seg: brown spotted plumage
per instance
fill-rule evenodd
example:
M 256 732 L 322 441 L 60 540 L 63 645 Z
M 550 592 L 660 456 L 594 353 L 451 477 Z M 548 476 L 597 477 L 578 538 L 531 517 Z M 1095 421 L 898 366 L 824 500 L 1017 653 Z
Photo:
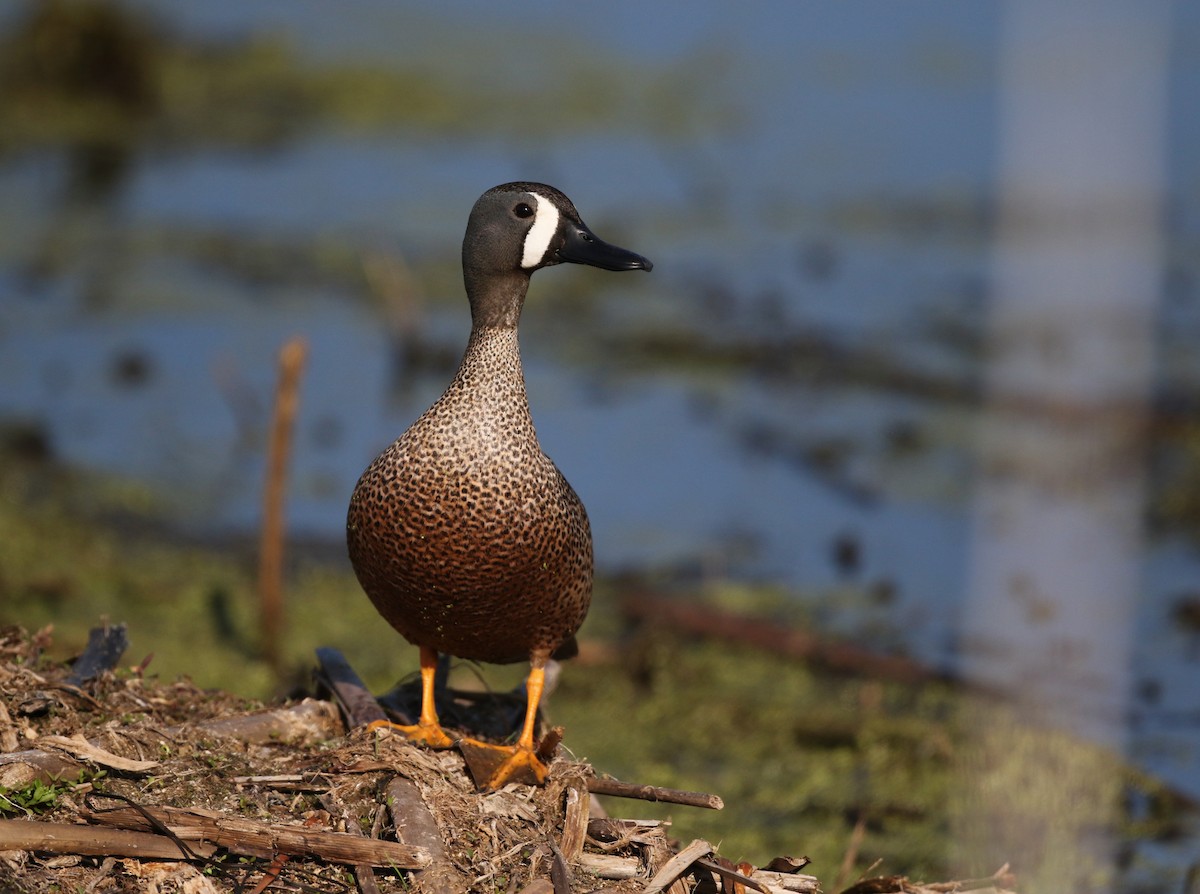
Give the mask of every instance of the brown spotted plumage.
M 577 495 L 539 445 L 527 402 L 516 329 L 532 271 L 568 260 L 615 270 L 652 268 L 647 259 L 599 241 L 583 223 L 569 199 L 546 184 L 510 183 L 487 191 L 473 207 L 463 245 L 464 277 L 472 311 L 472 331 L 460 368 L 442 397 L 366 469 L 352 495 L 347 522 L 349 554 L 359 581 L 379 612 L 408 640 L 421 647 L 424 688 L 421 722 L 401 729 L 414 738 L 443 748 L 454 741 L 439 726 L 432 701 L 432 674 L 438 652 L 499 664 L 530 660 L 529 706 L 520 738 L 481 783 L 491 789 L 513 778 L 540 782 L 546 772 L 533 754 L 533 727 L 545 663 L 552 654 L 568 654 L 589 606 L 592 582 L 592 545 L 587 515 Z

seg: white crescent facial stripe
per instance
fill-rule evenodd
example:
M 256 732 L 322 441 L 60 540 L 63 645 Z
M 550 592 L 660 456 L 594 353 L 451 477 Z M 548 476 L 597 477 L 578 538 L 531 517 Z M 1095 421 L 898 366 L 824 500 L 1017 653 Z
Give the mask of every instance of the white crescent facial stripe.
M 523 255 L 521 263 L 523 269 L 535 268 L 544 260 L 552 240 L 557 231 L 560 217 L 558 210 L 554 203 L 535 193 L 531 193 L 536 201 L 534 223 L 525 238 Z

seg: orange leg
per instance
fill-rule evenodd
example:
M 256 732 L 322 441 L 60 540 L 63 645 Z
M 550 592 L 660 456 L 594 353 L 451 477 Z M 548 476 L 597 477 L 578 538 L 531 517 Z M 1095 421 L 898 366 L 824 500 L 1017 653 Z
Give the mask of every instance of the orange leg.
M 372 731 L 385 728 L 397 730 L 411 740 L 433 748 L 444 749 L 453 747 L 454 741 L 441 726 L 436 711 L 434 693 L 435 680 L 438 658 L 436 650 L 422 646 L 420 650 L 420 668 L 422 683 L 422 699 L 420 716 L 417 724 L 412 726 L 400 725 L 384 720 L 372 722 L 367 729 Z
M 516 747 L 520 749 L 526 749 L 532 752 L 534 748 L 534 730 L 538 711 L 544 687 L 544 667 L 535 667 L 531 669 L 526 681 L 527 703 L 527 708 L 523 726 Z
M 538 710 L 544 687 L 544 669 L 540 662 L 532 666 L 526 682 L 527 706 L 521 733 L 515 745 L 511 746 L 494 745 L 471 739 L 460 740 L 459 744 L 479 788 L 484 791 L 493 791 L 511 782 L 542 784 L 546 779 L 547 768 L 535 753 L 534 732 Z

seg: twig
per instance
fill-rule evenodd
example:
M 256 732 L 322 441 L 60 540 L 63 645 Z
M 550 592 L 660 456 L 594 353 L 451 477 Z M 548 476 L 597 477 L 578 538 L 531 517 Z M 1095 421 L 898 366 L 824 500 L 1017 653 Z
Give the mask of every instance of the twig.
M 25 850 L 47 853 L 146 858 L 164 860 L 191 860 L 194 856 L 209 857 L 217 850 L 214 846 L 200 842 L 189 842 L 186 847 L 192 853 L 185 853 L 180 846 L 165 836 L 139 831 L 37 821 L 0 819 L 0 851 Z
M 318 801 L 332 816 L 340 813 L 344 822 L 347 834 L 365 838 L 374 836 L 366 836 L 345 808 L 331 791 L 319 797 Z M 369 864 L 361 863 L 356 863 L 351 866 L 361 894 L 380 894 L 378 886 L 374 877 L 373 869 Z
M 279 372 L 268 451 L 268 466 L 263 498 L 263 523 L 260 542 L 259 591 L 261 604 L 262 647 L 264 656 L 277 674 L 280 670 L 280 642 L 283 624 L 284 501 L 286 489 L 286 473 L 295 418 L 297 412 L 299 382 L 307 355 L 307 343 L 302 337 L 294 337 L 285 344 L 279 353 Z
M 627 783 L 610 778 L 590 777 L 586 779 L 588 789 L 591 793 L 643 800 L 670 803 L 718 810 L 723 809 L 723 801 L 719 796 L 707 793 L 678 790 L 656 786 Z
M 572 876 L 562 852 L 551 836 L 547 836 L 547 844 L 552 854 L 551 865 L 551 875 L 552 887 L 554 894 L 571 894 L 572 884 Z
M 116 771 L 136 774 L 145 773 L 159 766 L 158 761 L 133 760 L 116 755 L 89 742 L 80 734 L 70 737 L 52 735 L 42 736 L 37 741 L 41 748 L 49 747 L 64 752 L 78 759 Z
M 260 823 L 239 816 L 196 808 L 190 809 L 163 806 L 134 809 L 126 807 L 100 811 L 85 811 L 82 816 L 90 822 L 140 830 L 152 828 L 153 824 L 144 814 L 163 825 L 182 838 L 196 837 L 239 854 L 270 859 L 279 853 L 316 857 L 333 862 L 418 869 L 430 864 L 430 855 L 425 848 L 358 837 L 345 833 L 323 831 L 294 826 Z
M 261 894 L 277 881 L 284 867 L 290 858 L 285 854 L 279 854 L 274 857 L 264 871 L 263 877 L 248 894 Z

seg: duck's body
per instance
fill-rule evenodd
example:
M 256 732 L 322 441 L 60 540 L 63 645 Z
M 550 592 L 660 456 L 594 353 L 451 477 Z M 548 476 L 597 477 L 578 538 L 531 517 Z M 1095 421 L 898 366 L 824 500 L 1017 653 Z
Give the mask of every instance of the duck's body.
M 527 404 L 515 329 L 480 329 L 473 332 L 459 372 L 443 396 L 371 465 L 356 487 L 349 515 L 349 551 L 360 581 L 381 614 L 409 641 L 463 658 L 502 664 L 547 657 L 574 636 L 588 611 L 592 580 L 592 543 L 586 511 L 574 491 L 539 445 Z
M 568 260 L 616 270 L 652 268 L 644 258 L 600 241 L 588 230 L 565 195 L 543 184 L 511 183 L 487 191 L 473 208 L 463 245 L 464 277 L 472 310 L 472 331 L 460 368 L 442 397 L 368 467 L 351 497 L 347 523 L 349 554 L 359 580 L 380 613 L 407 639 L 421 647 L 424 688 L 421 723 L 403 730 L 412 737 L 440 747 L 453 742 L 438 724 L 432 696 L 433 669 L 438 653 L 496 663 L 530 660 L 529 705 L 520 741 L 484 787 L 495 787 L 524 770 L 539 782 L 545 771 L 533 756 L 533 727 L 545 663 L 552 654 L 571 651 L 591 598 L 592 544 L 587 515 L 577 495 L 540 447 L 529 411 L 517 339 L 517 326 L 532 271 Z

